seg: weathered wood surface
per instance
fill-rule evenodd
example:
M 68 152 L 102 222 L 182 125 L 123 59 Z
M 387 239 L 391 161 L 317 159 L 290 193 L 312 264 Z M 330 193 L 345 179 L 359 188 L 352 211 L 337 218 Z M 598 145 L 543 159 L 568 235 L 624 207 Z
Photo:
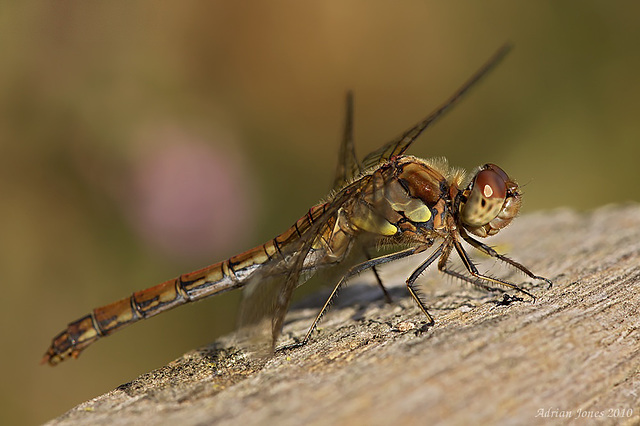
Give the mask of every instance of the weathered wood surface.
M 225 349 L 226 339 L 187 354 L 168 365 L 76 407 L 49 424 L 89 424 L 93 425 L 158 424 L 290 425 L 301 424 L 562 424 L 568 419 L 556 417 L 570 414 L 582 423 L 640 424 L 640 205 L 606 207 L 584 214 L 566 210 L 543 212 L 521 217 L 491 243 L 505 245 L 512 257 L 555 282 L 552 290 L 489 263 L 490 271 L 503 272 L 539 296 L 535 304 L 523 300 L 503 305 L 501 295 L 482 293 L 452 280 L 442 280 L 436 271 L 425 276 L 425 295 L 437 325 L 420 332 L 424 318 L 402 288 L 409 264 L 395 265 L 384 274 L 385 282 L 393 285 L 394 304 L 384 304 L 377 287 L 363 284 L 370 279 L 364 274 L 340 294 L 340 299 L 321 324 L 321 330 L 306 347 L 277 354 L 260 369 L 236 351 Z M 284 330 L 301 337 L 323 300 L 324 294 L 292 312 L 294 318 Z

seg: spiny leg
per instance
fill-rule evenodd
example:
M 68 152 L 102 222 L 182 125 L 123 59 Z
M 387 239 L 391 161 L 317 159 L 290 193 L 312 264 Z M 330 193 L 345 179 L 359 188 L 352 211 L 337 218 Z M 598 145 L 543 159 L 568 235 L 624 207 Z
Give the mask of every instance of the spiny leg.
M 504 262 L 509 264 L 524 273 L 528 276 L 534 279 L 544 281 L 549 285 L 548 289 L 550 289 L 553 285 L 552 281 L 544 277 L 535 275 L 527 268 L 523 265 L 497 252 L 491 247 L 481 242 L 476 240 L 469 235 L 461 228 L 460 234 L 465 241 L 480 251 L 492 257 L 494 257 Z
M 509 288 L 522 293 L 530 297 L 535 301 L 535 296 L 514 284 L 502 279 L 480 274 L 468 255 L 458 240 L 454 238 L 453 244 L 465 267 L 472 276 L 480 280 L 484 280 L 490 282 Z M 480 287 L 484 286 L 474 280 L 462 278 L 462 279 Z M 448 273 L 453 276 L 460 278 L 459 274 L 453 271 L 449 271 Z
M 425 305 L 420 298 L 417 292 L 413 287 L 418 277 L 438 258 L 442 256 L 447 257 L 451 249 L 450 245 L 445 242 L 438 247 L 426 260 L 415 269 L 406 281 L 407 288 L 412 297 L 428 320 L 428 325 L 433 325 L 434 321 L 432 317 L 428 312 Z
M 440 260 L 438 264 L 438 269 L 442 272 L 453 277 L 467 282 L 488 291 L 492 292 L 499 291 L 504 291 L 487 285 L 483 283 L 481 279 L 474 277 L 470 277 L 459 272 L 451 269 L 447 268 L 448 258 L 449 258 L 450 250 L 445 255 L 441 256 Z
M 486 284 L 482 283 L 482 278 L 470 277 L 459 272 L 455 270 L 450 269 L 446 266 L 440 267 L 439 265 L 439 270 L 444 273 L 453 277 L 469 283 L 484 290 L 491 292 L 504 292 L 504 289 L 500 289 L 486 285 Z
M 281 347 L 277 350 L 287 350 L 305 345 L 309 340 L 312 333 L 316 328 L 318 323 L 328 308 L 332 300 L 337 293 L 338 289 L 351 277 L 365 270 L 382 264 L 401 259 L 420 252 L 426 248 L 424 247 L 413 247 L 408 249 L 371 259 L 351 267 L 335 286 L 325 303 L 311 325 L 302 341 Z

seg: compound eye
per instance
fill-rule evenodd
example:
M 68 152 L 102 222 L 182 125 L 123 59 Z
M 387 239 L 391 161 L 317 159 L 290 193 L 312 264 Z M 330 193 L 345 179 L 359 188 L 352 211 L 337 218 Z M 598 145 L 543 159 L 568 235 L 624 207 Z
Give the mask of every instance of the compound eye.
M 505 182 L 511 181 L 508 175 L 501 168 L 494 164 L 491 163 L 487 163 L 483 168 L 483 170 L 491 170 L 498 174 Z
M 481 170 L 476 177 L 474 188 L 474 191 L 478 191 L 485 199 L 504 199 L 506 196 L 506 180 L 508 180 L 507 176 L 499 167 L 497 170 L 491 169 Z
M 487 224 L 497 217 L 504 205 L 507 193 L 507 182 L 508 178 L 505 172 L 496 166 L 488 164 L 476 176 L 471 187 L 468 198 L 463 206 L 461 206 L 461 217 L 463 222 L 468 225 L 475 227 L 483 226 Z

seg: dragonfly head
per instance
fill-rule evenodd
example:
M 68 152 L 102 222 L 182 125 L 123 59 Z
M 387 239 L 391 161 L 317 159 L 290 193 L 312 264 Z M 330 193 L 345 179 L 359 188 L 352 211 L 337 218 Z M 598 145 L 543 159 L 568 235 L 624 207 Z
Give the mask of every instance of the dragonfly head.
M 483 237 L 494 235 L 509 224 L 518 213 L 521 206 L 521 195 L 518 185 L 500 168 L 493 164 L 486 164 L 480 168 L 462 194 L 459 210 L 461 223 L 470 233 Z

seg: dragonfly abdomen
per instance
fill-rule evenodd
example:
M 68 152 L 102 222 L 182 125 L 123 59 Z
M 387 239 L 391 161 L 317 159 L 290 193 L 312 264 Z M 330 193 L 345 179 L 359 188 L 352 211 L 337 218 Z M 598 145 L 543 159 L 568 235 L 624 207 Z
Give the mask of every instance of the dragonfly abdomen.
M 253 274 L 268 262 L 278 262 L 284 259 L 289 247 L 301 237 L 325 211 L 327 204 L 320 204 L 313 207 L 289 229 L 266 243 L 223 261 L 134 293 L 129 297 L 95 309 L 89 314 L 69 324 L 66 329 L 56 336 L 41 362 L 55 365 L 70 357 L 77 358 L 84 349 L 95 341 L 139 320 L 147 318 L 186 303 L 202 299 L 229 290 L 244 286 Z
M 237 287 L 238 283 L 222 272 L 228 260 L 192 273 L 183 275 L 150 288 L 136 292 L 131 296 L 110 304 L 95 309 L 89 314 L 69 324 L 66 329 L 54 338 L 50 347 L 41 361 L 54 365 L 69 357 L 77 358 L 84 349 L 95 341 L 139 320 L 144 319 L 186 303 L 200 299 L 204 297 Z

